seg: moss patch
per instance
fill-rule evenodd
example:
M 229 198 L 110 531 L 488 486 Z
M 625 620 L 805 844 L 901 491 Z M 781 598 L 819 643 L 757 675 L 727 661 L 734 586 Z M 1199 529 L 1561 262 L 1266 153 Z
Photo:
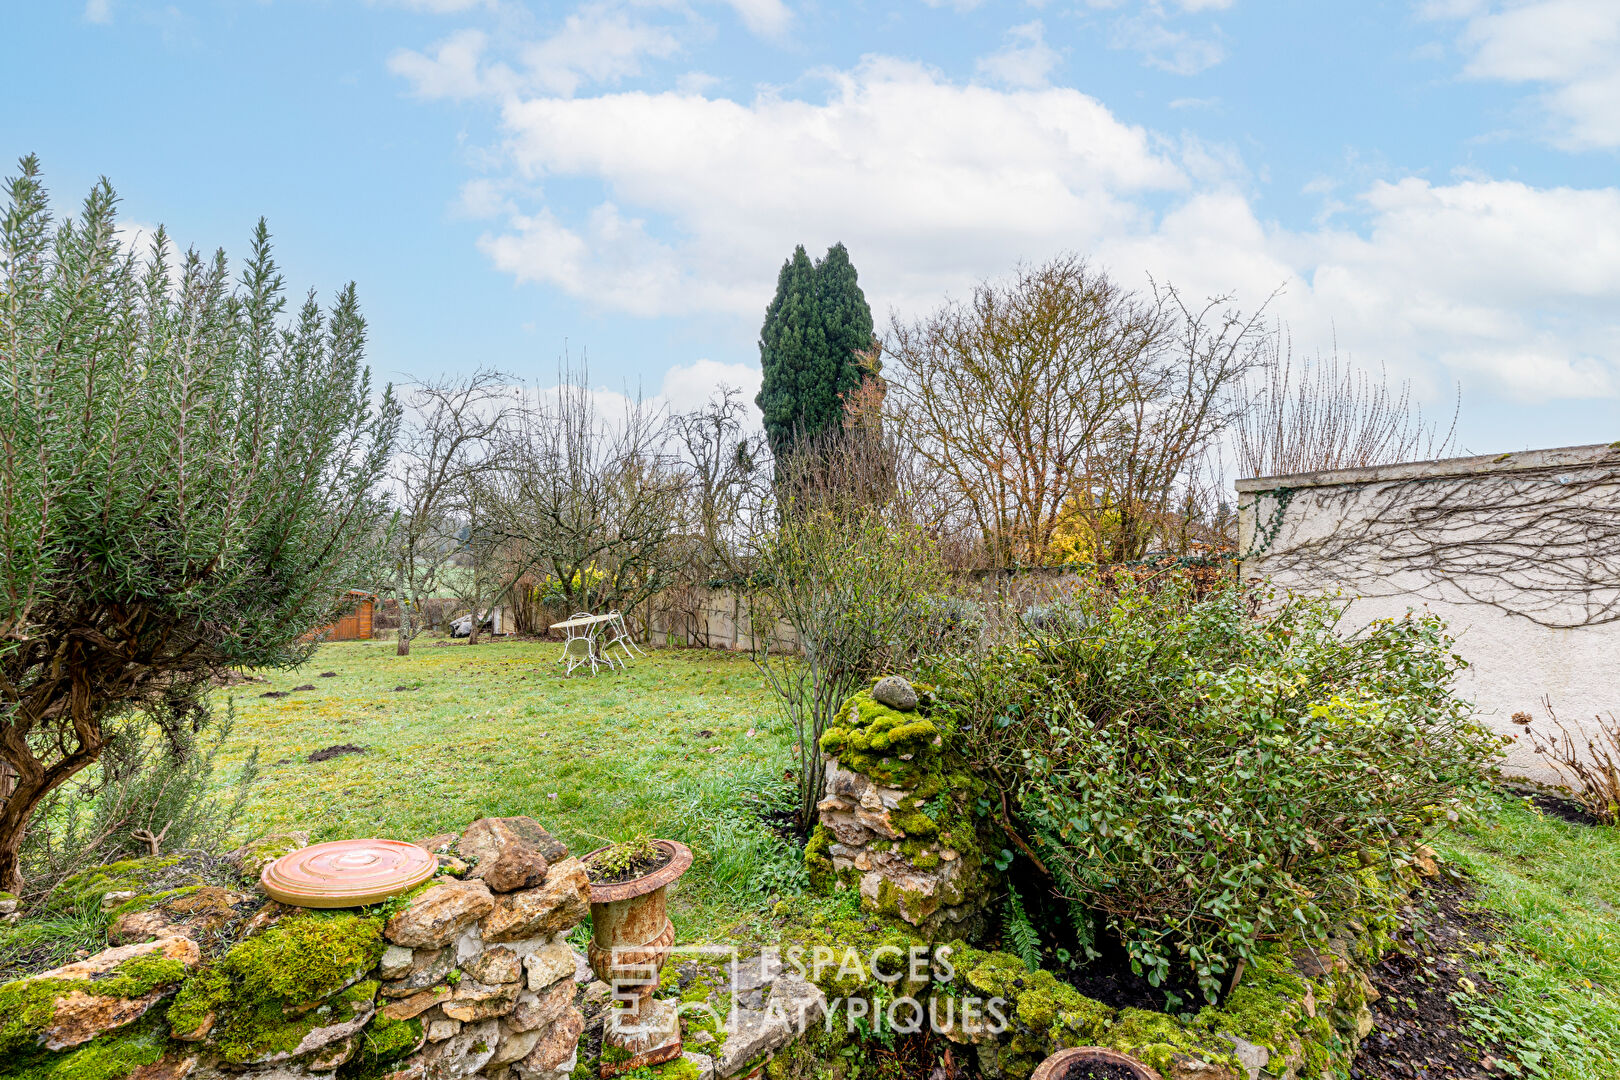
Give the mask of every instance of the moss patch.
M 381 933 L 386 917 L 380 914 L 312 911 L 293 914 L 260 935 L 246 939 L 186 983 L 168 1012 L 176 1032 L 195 1032 L 212 1012 L 218 1020 L 213 1033 L 227 1062 L 244 1064 L 293 1049 L 311 1028 L 350 1020 L 361 1008 L 369 1008 L 378 986 L 372 980 L 342 988 L 375 965 L 387 945 Z
M 864 774 L 884 785 L 911 788 L 916 787 L 926 773 L 923 760 L 936 754 L 936 741 L 942 735 L 934 723 L 918 712 L 902 713 L 874 700 L 868 691 L 860 691 L 841 705 L 835 724 L 825 731 L 819 743 L 822 753 L 839 758 L 842 767 Z
M 809 884 L 812 890 L 823 895 L 831 893 L 837 884 L 829 849 L 834 841 L 834 835 L 831 829 L 819 823 L 812 832 L 806 845 L 804 858 L 809 877 Z
M 23 979 L 0 986 L 0 1058 L 27 1053 L 36 1048 L 39 1035 L 53 1020 L 57 1000 L 76 990 L 104 997 L 125 999 L 140 998 L 163 986 L 176 985 L 187 976 L 187 968 L 180 960 L 150 955 L 130 958 L 99 979 Z
M 339 1068 L 337 1075 L 342 1080 L 373 1080 L 392 1071 L 397 1062 L 410 1054 L 421 1043 L 424 1029 L 420 1019 L 392 1020 L 380 1015 L 359 1033 L 360 1042 L 353 1057 Z
M 163 1057 L 167 1045 L 160 1021 L 147 1021 L 127 1029 L 97 1038 L 67 1053 L 52 1053 L 41 1051 L 29 1056 L 7 1057 L 3 1075 L 13 1080 L 121 1080 L 140 1067 L 155 1063 Z
M 109 892 L 132 892 L 142 896 L 177 886 L 168 882 L 182 862 L 181 856 L 171 855 L 126 860 L 91 868 L 66 878 L 48 896 L 44 906 L 48 911 L 77 914 L 87 914 L 100 910 L 102 897 Z M 199 885 L 204 883 L 199 874 L 187 884 Z

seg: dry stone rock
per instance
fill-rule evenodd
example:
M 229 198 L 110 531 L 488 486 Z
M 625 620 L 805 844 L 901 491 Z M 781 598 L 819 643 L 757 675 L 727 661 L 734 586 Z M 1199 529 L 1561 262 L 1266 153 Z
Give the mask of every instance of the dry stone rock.
M 498 943 L 559 934 L 579 923 L 589 911 L 589 881 L 584 864 L 577 859 L 570 858 L 551 866 L 543 885 L 523 891 L 503 894 L 493 898 L 493 908 L 480 921 L 484 942 Z
M 358 1038 L 352 1034 L 327 1046 L 312 1055 L 305 1065 L 313 1073 L 325 1073 L 335 1070 L 350 1059 L 358 1045 Z
M 462 1025 L 460 1021 L 449 1019 L 442 1019 L 429 1022 L 426 1031 L 427 1041 L 436 1043 L 444 1041 L 452 1037 L 461 1029 Z
M 563 1016 L 572 1003 L 575 989 L 572 980 L 560 980 L 541 993 L 528 992 L 520 995 L 507 1020 L 508 1025 L 512 1030 L 522 1032 L 540 1029 L 555 1022 Z
M 576 968 L 574 949 L 564 941 L 556 941 L 536 949 L 524 958 L 523 965 L 527 975 L 527 985 L 531 990 L 538 991 L 545 989 L 560 979 L 574 975 Z
M 1269 1064 L 1270 1052 L 1265 1048 L 1234 1035 L 1223 1033 L 1219 1037 L 1233 1043 L 1234 1055 L 1246 1071 L 1250 1080 L 1258 1080 L 1261 1072 Z
M 543 1032 L 537 1030 L 524 1032 L 504 1031 L 497 1051 L 485 1067 L 490 1069 L 517 1061 L 527 1056 L 540 1039 Z
M 532 1074 L 549 1072 L 562 1069 L 564 1065 L 575 1057 L 580 1034 L 584 1028 L 583 1014 L 577 1009 L 570 1008 L 547 1028 L 543 1030 L 535 1045 L 521 1063 L 520 1077 L 525 1072 Z
M 761 1055 L 772 1052 L 789 1042 L 794 1034 L 784 1015 L 768 1011 L 738 1009 L 735 1030 L 730 1033 L 714 1060 L 715 1075 L 721 1080 L 736 1075 L 742 1067 Z
M 473 925 L 465 930 L 457 939 L 455 945 L 456 964 L 461 964 L 484 951 L 484 944 L 479 926 Z
M 458 1033 L 441 1043 L 429 1046 L 425 1054 L 428 1074 L 445 1080 L 457 1080 L 478 1074 L 494 1055 L 499 1041 L 499 1026 L 496 1020 L 487 1020 L 480 1023 L 464 1025 Z
M 780 1009 L 794 1027 L 796 1033 L 802 1033 L 810 1026 L 820 1021 L 826 1014 L 827 1000 L 824 992 L 803 977 L 792 971 L 781 971 L 772 982 L 767 1006 Z
M 470 877 L 483 879 L 495 893 L 510 892 L 537 886 L 545 880 L 549 864 L 548 858 L 510 823 L 520 819 L 483 818 L 473 823 L 461 837 L 457 848 L 462 855 L 477 860 Z
M 388 998 L 406 998 L 443 981 L 455 965 L 455 953 L 448 948 L 415 950 L 411 963 L 404 976 L 383 984 L 381 991 L 382 996 Z
M 794 972 L 782 972 L 774 979 L 763 1011 L 739 1009 L 736 1030 L 731 1033 L 713 1061 L 714 1076 L 724 1078 L 734 1076 L 747 1064 L 762 1055 L 775 1051 L 819 1022 L 826 1015 L 827 1001 L 822 991 Z
M 200 952 L 195 942 L 183 937 L 168 937 L 156 941 L 110 948 L 90 957 L 19 981 L 51 980 L 82 984 L 84 988 L 72 987 L 56 999 L 51 1019 L 40 1032 L 41 1043 L 47 1049 L 55 1051 L 77 1046 L 139 1018 L 175 989 L 179 982 L 155 986 L 143 994 L 126 999 L 97 993 L 94 986 L 127 961 L 143 957 L 161 957 L 179 961 L 188 969 L 196 967 L 200 961 Z
M 118 917 L 109 929 L 109 940 L 115 944 L 131 943 L 157 937 L 183 936 L 193 939 L 219 931 L 236 918 L 241 905 L 254 901 L 256 897 L 215 886 L 203 886 L 192 892 L 161 902 L 143 910 L 128 912 Z
M 891 675 L 877 680 L 871 692 L 871 697 L 876 701 L 898 711 L 907 712 L 914 710 L 918 703 L 918 697 L 914 689 L 906 679 L 896 675 Z
M 345 1014 L 332 1017 L 333 1022 L 314 1027 L 304 1034 L 297 1046 L 289 1051 L 273 1053 L 259 1059 L 258 1064 L 275 1064 L 308 1057 L 310 1070 L 316 1072 L 331 1071 L 347 1060 L 355 1048 L 352 1036 L 372 1020 L 375 1010 L 374 1001 L 351 1002 Z M 330 1060 L 330 1064 L 323 1067 L 315 1062 Z M 339 1045 L 345 1042 L 350 1044 L 345 1048 Z
M 469 926 L 488 915 L 496 904 L 486 884 L 481 881 L 458 881 L 450 880 L 433 885 L 414 899 L 409 907 L 391 917 L 385 927 L 385 935 L 391 943 L 416 948 L 437 948 L 449 945 Z
M 454 987 L 450 996 L 440 1002 L 440 1007 L 447 1017 L 469 1023 L 505 1015 L 512 1010 L 522 989 L 521 983 L 487 984 L 465 975 Z
M 523 963 L 515 952 L 505 946 L 496 946 L 468 959 L 463 965 L 463 970 L 482 983 L 501 984 L 519 981 L 523 972 Z
M 416 1017 L 449 998 L 450 988 L 442 984 L 420 992 L 410 997 L 393 1001 L 381 1010 L 381 1014 L 388 1019 L 397 1021 Z
M 386 948 L 378 966 L 378 974 L 384 980 L 390 981 L 406 977 L 413 969 L 415 953 L 412 949 L 395 945 L 391 945 Z

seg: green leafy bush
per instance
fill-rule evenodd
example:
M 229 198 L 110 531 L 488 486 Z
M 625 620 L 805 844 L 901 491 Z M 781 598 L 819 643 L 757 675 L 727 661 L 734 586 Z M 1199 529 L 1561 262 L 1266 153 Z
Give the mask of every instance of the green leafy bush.
M 1199 599 L 1184 579 L 1082 596 L 1037 637 L 953 661 L 935 673 L 941 714 L 953 725 L 975 770 L 1006 793 L 1017 829 L 1061 893 L 1100 913 L 1155 986 L 1189 968 L 1212 1001 L 1262 943 L 1294 933 L 1321 934 L 1336 909 L 1408 862 L 1410 847 L 1436 823 L 1470 813 L 1502 741 L 1471 720 L 1471 707 L 1453 693 L 1454 676 L 1464 665 L 1439 619 L 1414 614 L 1341 636 L 1336 605 L 1322 599 L 1252 597 L 1233 585 Z

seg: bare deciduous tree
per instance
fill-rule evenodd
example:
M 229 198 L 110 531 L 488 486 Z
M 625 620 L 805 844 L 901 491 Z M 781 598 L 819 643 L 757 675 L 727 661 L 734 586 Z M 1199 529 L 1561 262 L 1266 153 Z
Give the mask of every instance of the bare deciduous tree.
M 523 410 L 505 442 L 503 467 L 484 476 L 481 485 L 491 536 L 513 546 L 506 572 L 513 582 L 525 570 L 544 577 L 544 587 L 569 608 L 618 607 L 626 611 L 667 584 L 676 571 L 678 522 L 686 481 L 666 452 L 663 416 L 638 399 L 629 402 L 622 417 L 612 420 L 600 414 L 583 369 L 561 371 L 558 388 Z
M 1324 470 L 1366 467 L 1442 457 L 1450 450 L 1454 438 L 1457 408 L 1446 431 L 1423 422 L 1421 410 L 1412 402 L 1410 381 L 1392 389 L 1382 368 L 1377 378 L 1340 360 L 1337 350 L 1301 365 L 1296 383 L 1291 340 L 1281 327 L 1267 338 L 1268 355 L 1259 385 L 1247 387 L 1246 408 L 1235 426 L 1237 459 L 1244 476 L 1278 476 Z
M 470 375 L 418 384 L 407 399 L 407 421 L 391 470 L 399 516 L 393 555 L 394 580 L 390 584 L 399 606 L 398 655 L 408 655 L 412 639 L 424 628 L 425 601 L 445 585 L 443 572 L 462 548 L 470 482 L 497 464 L 491 450 L 510 415 L 512 400 L 506 377 L 493 370 L 479 369 Z
M 1188 523 L 1199 517 L 1208 492 L 1204 476 L 1215 440 L 1242 414 L 1243 404 L 1232 392 L 1261 360 L 1263 341 L 1261 310 L 1247 315 L 1232 306 L 1230 297 L 1215 297 L 1194 309 L 1174 287 L 1154 285 L 1152 307 L 1158 331 L 1152 347 L 1134 356 L 1112 420 L 1087 450 L 1084 488 L 1075 492 L 1073 511 L 1089 528 L 1097 560 L 1116 563 L 1140 559 L 1151 550 L 1185 549 Z
M 1052 557 L 1055 540 L 1063 528 L 1086 530 L 1089 557 L 1102 560 L 1137 559 L 1164 536 L 1200 489 L 1200 470 L 1212 442 L 1236 415 L 1229 388 L 1257 361 L 1259 313 L 1245 316 L 1220 297 L 1195 310 L 1173 288 L 1156 286 L 1146 296 L 1128 291 L 1076 256 L 1063 256 L 1036 267 L 1020 267 L 1007 281 L 982 281 L 967 302 L 950 302 L 915 323 L 892 318 L 884 349 L 895 362 L 888 414 L 908 450 L 938 476 L 950 498 L 934 501 L 944 517 L 954 512 L 974 522 L 991 566 L 1046 564 Z

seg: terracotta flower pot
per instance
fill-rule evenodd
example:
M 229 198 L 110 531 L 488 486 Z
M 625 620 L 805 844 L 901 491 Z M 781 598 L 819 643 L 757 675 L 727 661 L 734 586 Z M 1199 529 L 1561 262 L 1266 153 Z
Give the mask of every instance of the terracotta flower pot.
M 646 1065 L 659 1064 L 679 1056 L 682 1049 L 677 1016 L 673 1008 L 658 1009 L 651 999 L 659 984 L 659 971 L 668 958 L 676 935 L 667 913 L 667 888 L 692 865 L 691 851 L 679 842 L 659 839 L 653 843 L 670 856 L 665 864 L 647 874 L 621 883 L 591 883 L 592 936 L 586 953 L 593 973 L 613 987 L 620 1007 L 613 1009 L 611 1026 L 604 1032 L 604 1043 L 629 1052 L 628 1059 L 601 1066 L 604 1077 Z M 605 847 L 582 856 L 587 866 Z
M 1045 1059 L 1036 1069 L 1030 1080 L 1069 1080 L 1072 1074 L 1075 1080 L 1091 1080 L 1089 1073 L 1081 1071 L 1081 1066 L 1090 1065 L 1113 1066 L 1122 1078 L 1127 1076 L 1134 1080 L 1163 1080 L 1158 1072 L 1145 1064 L 1125 1054 L 1104 1047 L 1079 1047 L 1061 1050 Z

